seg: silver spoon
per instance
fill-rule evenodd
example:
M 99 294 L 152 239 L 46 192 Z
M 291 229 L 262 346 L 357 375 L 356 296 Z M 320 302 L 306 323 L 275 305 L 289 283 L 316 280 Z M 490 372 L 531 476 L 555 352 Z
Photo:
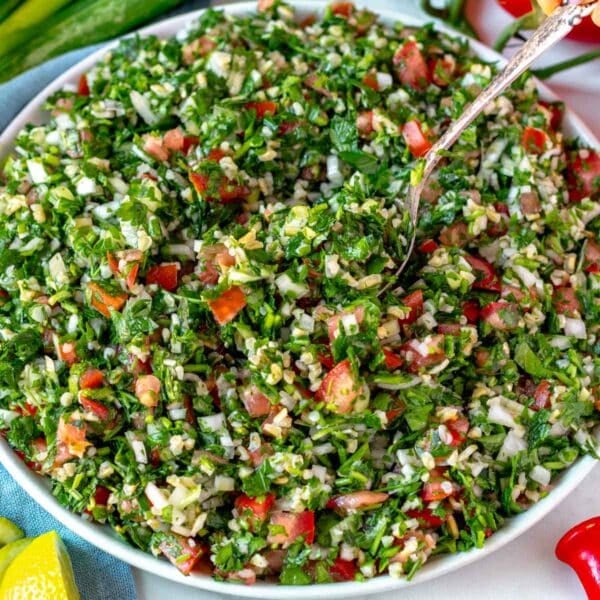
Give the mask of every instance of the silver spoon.
M 427 153 L 422 177 L 418 185 L 410 187 L 407 201 L 412 230 L 410 240 L 405 258 L 395 273 L 395 279 L 400 275 L 406 266 L 413 252 L 417 230 L 418 213 L 421 196 L 428 179 L 442 158 L 441 152 L 450 149 L 463 132 L 485 108 L 488 104 L 501 94 L 548 49 L 563 38 L 584 18 L 590 16 L 598 2 L 587 4 L 569 4 L 558 7 L 542 24 L 507 64 L 504 68 L 452 124 Z M 386 291 L 394 282 L 392 281 L 381 290 L 380 294 Z

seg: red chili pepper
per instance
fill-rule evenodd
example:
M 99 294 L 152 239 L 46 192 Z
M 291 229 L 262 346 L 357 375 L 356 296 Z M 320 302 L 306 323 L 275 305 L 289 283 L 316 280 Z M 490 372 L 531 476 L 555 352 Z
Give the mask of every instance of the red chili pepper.
M 556 545 L 556 555 L 558 559 L 570 565 L 576 572 L 590 600 L 596 600 L 600 598 L 600 517 L 595 517 L 577 525 L 566 533 Z

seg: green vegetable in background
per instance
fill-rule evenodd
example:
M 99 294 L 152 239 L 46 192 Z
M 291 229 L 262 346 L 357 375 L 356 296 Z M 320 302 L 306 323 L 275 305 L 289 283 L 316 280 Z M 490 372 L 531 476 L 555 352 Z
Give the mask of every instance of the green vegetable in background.
M 0 6 L 0 22 L 7 18 L 16 8 L 20 3 L 21 5 L 21 0 L 5 0 Z
M 5 81 L 28 69 L 57 55 L 79 47 L 95 43 L 115 37 L 180 4 L 183 0 L 158 0 L 151 2 L 147 0 L 81 0 L 66 7 L 46 20 L 42 25 L 26 29 L 23 33 L 27 40 L 12 52 L 0 57 L 0 81 Z
M 30 27 L 36 26 L 42 23 L 49 17 L 58 11 L 73 0 L 27 0 L 8 17 L 0 26 L 0 54 L 4 54 L 17 47 L 30 36 L 28 32 Z

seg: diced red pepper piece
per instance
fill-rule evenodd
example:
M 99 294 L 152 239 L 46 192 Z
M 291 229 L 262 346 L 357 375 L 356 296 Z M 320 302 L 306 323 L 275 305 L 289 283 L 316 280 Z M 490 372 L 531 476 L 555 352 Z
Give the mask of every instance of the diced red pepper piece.
M 156 284 L 168 291 L 174 291 L 178 286 L 178 277 L 179 265 L 176 263 L 163 263 L 163 264 L 151 266 L 146 275 L 146 283 L 149 285 Z

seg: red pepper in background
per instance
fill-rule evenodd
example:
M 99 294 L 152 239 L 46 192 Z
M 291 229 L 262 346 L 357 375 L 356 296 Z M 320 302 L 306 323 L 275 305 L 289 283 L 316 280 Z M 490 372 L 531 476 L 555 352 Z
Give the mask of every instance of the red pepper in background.
M 593 23 L 591 17 L 586 17 L 567 37 L 574 40 L 592 43 L 600 43 L 600 28 Z M 532 12 L 533 8 L 532 0 L 497 0 L 499 5 L 515 17 L 520 17 L 528 13 Z

